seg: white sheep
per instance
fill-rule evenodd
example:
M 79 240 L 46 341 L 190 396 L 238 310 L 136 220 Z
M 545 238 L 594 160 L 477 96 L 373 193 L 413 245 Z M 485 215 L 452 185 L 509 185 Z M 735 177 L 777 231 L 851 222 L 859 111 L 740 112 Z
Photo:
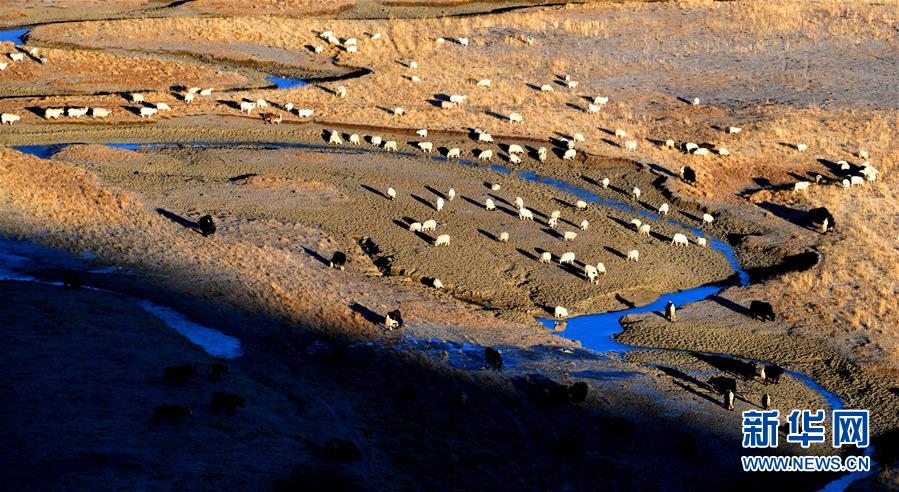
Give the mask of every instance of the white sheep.
M 796 192 L 804 192 L 808 190 L 811 185 L 811 183 L 807 181 L 799 181 L 794 184 L 793 191 Z
M 8 66 L 8 63 L 6 62 L 0 62 L 0 71 L 4 71 Z
M 561 215 L 561 213 L 559 210 L 555 210 L 551 212 L 551 218 L 560 219 Z
M 338 131 L 336 130 L 331 130 L 328 142 L 330 144 L 336 145 L 340 145 L 344 142 L 343 141 Z
M 724 156 L 728 156 L 730 155 L 730 151 L 725 147 L 720 147 L 717 152 L 718 152 L 719 155 Z
M 499 242 L 506 243 L 509 241 L 510 237 L 509 233 L 504 231 L 499 234 L 498 239 Z
M 609 99 L 608 97 L 602 96 L 595 96 L 593 100 L 593 104 L 597 105 L 602 106 L 608 103 Z
M 714 222 L 714 217 L 708 213 L 704 213 L 702 217 L 702 221 L 707 224 L 710 224 Z
M 648 224 L 643 224 L 639 227 L 638 231 L 640 235 L 644 235 L 649 236 L 651 231 L 651 226 Z
M 566 138 L 563 138 L 562 141 L 566 143 L 566 148 L 569 149 L 575 149 L 576 145 L 576 141 L 572 139 L 570 140 Z
M 615 130 L 615 136 L 618 138 L 626 138 L 628 135 L 627 131 L 619 128 Z
M 601 107 L 598 105 L 593 104 L 589 104 L 587 108 L 587 112 L 592 114 L 599 113 Z
M 478 159 L 481 160 L 491 160 L 493 157 L 493 151 L 491 150 L 483 150 L 485 151 L 481 151 L 478 155 Z
M 461 149 L 455 147 L 448 150 L 447 153 L 446 157 L 449 159 L 455 158 L 459 158 L 461 155 Z
M 543 92 L 554 92 L 554 91 L 553 87 L 549 84 L 543 84 L 542 86 L 541 84 L 540 90 Z
M 563 160 L 573 160 L 576 156 L 576 152 L 578 152 L 574 149 L 567 149 L 563 155 Z
M 359 135 L 355 133 L 354 133 L 349 136 L 349 140 L 350 144 L 355 145 L 360 145 L 361 143 L 361 139 Z
M 584 268 L 584 273 L 586 277 L 590 283 L 596 283 L 598 277 L 598 273 L 597 268 L 590 264 L 586 264 Z
M 244 113 L 251 114 L 252 110 L 257 108 L 256 107 L 256 103 L 248 101 L 242 101 L 239 106 L 240 110 L 240 112 Z
M 580 224 L 580 228 L 585 231 L 589 228 L 589 222 L 587 219 L 583 219 Z
M 86 107 L 82 108 L 68 108 L 66 112 L 67 116 L 71 118 L 77 119 L 88 114 L 89 109 Z
M 625 142 L 625 150 L 631 152 L 636 151 L 637 147 L 637 141 L 635 140 L 629 140 Z
M 418 145 L 421 150 L 426 153 L 431 153 L 433 149 L 433 143 L 431 142 L 419 142 Z
M 658 213 L 662 215 L 667 215 L 669 212 L 669 205 L 668 203 L 664 203 L 658 208 Z
M 577 233 L 573 231 L 565 231 L 563 234 L 563 240 L 567 242 L 573 241 L 577 238 Z
M 523 199 L 519 196 L 516 196 L 513 203 L 520 209 L 524 207 L 524 203 Z
M 358 44 L 358 40 L 356 38 L 352 37 L 351 38 L 345 39 L 343 43 L 346 46 L 355 46 Z
M 344 86 L 338 86 L 335 91 L 336 96 L 340 98 L 344 98 L 347 96 L 348 92 L 347 88 Z
M 522 220 L 529 220 L 533 221 L 534 217 L 533 212 L 526 208 L 520 208 L 519 211 L 519 219 Z
M 419 232 L 423 231 L 423 224 L 419 222 L 414 222 L 410 224 L 409 229 L 410 232 Z
M 466 103 L 468 95 L 450 95 L 450 102 L 452 103 L 461 105 Z
M 469 46 L 470 42 L 469 38 L 465 37 L 458 37 L 457 40 L 460 45 L 465 47 Z
M 569 314 L 567 309 L 561 306 L 556 306 L 554 310 L 554 316 L 557 318 L 567 318 Z
M 859 158 L 866 160 L 870 158 L 870 154 L 867 150 L 861 149 L 863 150 L 859 150 L 857 154 Z
M 514 113 L 510 113 L 509 118 L 510 123 L 513 124 L 517 123 L 519 124 L 523 123 L 523 117 L 520 113 L 512 112 Z
M 675 146 L 675 141 L 672 139 L 667 139 L 664 143 L 664 147 L 667 149 L 673 149 Z
M 7 124 L 11 125 L 22 118 L 18 115 L 10 113 L 4 113 L 0 115 L 0 124 Z
M 192 93 L 185 93 L 183 96 L 183 101 L 187 104 L 189 104 L 194 101 L 195 97 L 196 96 Z
M 481 132 L 478 136 L 478 141 L 481 142 L 487 143 L 491 143 L 493 142 L 493 138 L 490 134 L 485 132 Z
M 449 188 L 448 192 L 447 193 L 448 200 L 451 201 L 455 198 L 456 194 L 456 190 L 455 192 L 454 188 Z
M 501 189 L 501 185 L 498 183 L 492 183 L 490 187 L 492 191 L 498 191 Z
M 436 230 L 437 226 L 437 222 L 433 219 L 425 220 L 422 224 L 421 230 L 424 231 L 432 231 Z
M 64 113 L 64 109 L 60 108 L 47 108 L 44 115 L 45 119 L 57 119 L 61 117 Z
M 631 193 L 633 197 L 638 201 L 641 195 L 641 191 L 638 187 L 634 186 Z
M 601 182 L 603 188 L 608 188 L 610 184 L 610 179 L 607 177 L 605 177 Z
M 492 83 L 492 79 L 482 79 L 477 81 L 477 86 L 482 87 L 490 88 Z
M 383 141 L 382 137 L 378 136 L 371 136 L 370 139 L 371 144 L 376 147 L 380 147 Z
M 850 187 L 851 183 L 849 179 L 843 179 L 841 183 L 841 186 L 845 189 L 851 188 Z
M 731 126 L 726 128 L 726 133 L 731 134 L 736 134 L 741 132 L 743 130 L 739 127 L 735 127 Z
M 574 252 L 566 252 L 561 255 L 559 260 L 559 264 L 569 264 L 573 265 L 576 257 Z
M 397 193 L 395 189 L 391 187 L 388 187 L 387 192 L 386 190 L 387 197 L 391 200 L 395 199 L 397 195 Z
M 605 265 L 601 262 L 596 263 L 596 268 L 599 274 L 605 275 L 607 272 Z
M 852 186 L 863 186 L 865 181 L 863 177 L 861 176 L 851 176 L 850 178 L 850 182 Z
M 514 154 L 510 154 L 508 157 L 510 163 L 515 164 L 520 164 L 522 161 L 520 157 L 518 155 Z
M 395 116 L 403 116 L 405 113 L 405 109 L 401 107 L 395 107 L 393 110 L 394 117 Z
M 577 200 L 575 205 L 578 210 L 586 210 L 587 206 L 587 202 L 583 200 Z
M 700 100 L 698 97 L 693 99 L 691 104 L 694 105 L 698 105 L 700 104 Z
M 485 202 L 485 206 L 486 210 L 491 211 L 495 210 L 496 208 L 495 204 L 493 200 L 488 198 Z
M 702 237 L 697 237 L 696 241 L 697 243 L 700 247 L 705 247 L 707 246 L 707 242 L 706 238 Z
M 548 151 L 546 147 L 542 146 L 537 149 L 537 152 L 539 156 L 543 156 L 545 157 L 548 153 Z
M 511 144 L 510 146 L 509 144 L 508 152 L 511 154 L 520 153 L 524 153 L 524 150 L 520 145 L 516 144 Z
M 437 237 L 434 244 L 436 246 L 449 246 L 450 244 L 450 237 L 448 234 L 438 235 Z
M 214 90 L 213 88 L 203 88 L 199 93 L 200 96 L 202 96 L 206 97 L 211 96 Z
M 573 89 L 577 87 L 579 83 L 577 81 L 569 80 L 570 81 L 566 81 L 566 86 L 569 88 Z
M 558 224 L 559 219 L 555 217 L 551 217 L 548 221 L 547 223 L 550 228 L 555 229 L 555 228 Z
M 374 40 L 378 40 L 382 39 L 382 33 L 378 32 L 376 32 L 370 36 L 370 39 Z
M 422 79 L 417 75 L 411 75 L 410 77 L 409 75 L 409 80 L 414 83 L 418 83 L 422 81 Z
M 629 251 L 627 255 L 626 261 L 631 261 L 638 262 L 639 260 L 639 251 L 635 249 L 634 249 L 630 251 Z
M 155 106 L 158 111 L 169 111 L 171 110 L 170 106 L 167 103 L 161 102 L 160 103 L 156 103 Z
M 383 147 L 385 151 L 397 151 L 398 149 L 398 145 L 396 141 L 391 140 L 385 142 Z
M 585 137 L 583 134 L 579 133 L 574 133 L 573 137 L 573 141 L 576 142 L 580 142 L 582 143 L 586 141 Z
M 860 172 L 867 180 L 873 182 L 877 179 L 879 172 L 875 167 L 869 165 L 862 168 Z
M 671 242 L 671 244 L 679 246 L 682 245 L 687 245 L 689 244 L 686 235 L 685 235 L 681 233 L 675 233 Z
M 144 101 L 144 95 L 141 93 L 131 93 L 130 96 L 131 101 L 135 103 L 143 103 Z
M 851 167 L 849 163 L 844 160 L 840 160 L 836 162 L 840 167 L 841 170 L 846 171 L 850 169 Z
M 202 88 L 198 87 L 191 87 L 187 89 L 187 93 L 196 94 L 200 92 Z
M 449 101 L 440 101 L 440 108 L 443 109 L 451 109 L 455 107 L 455 104 Z
M 435 208 L 438 212 L 442 211 L 443 207 L 444 207 L 445 203 L 444 199 L 440 197 L 437 197 L 435 203 Z
M 642 222 L 639 218 L 635 218 L 630 221 L 630 224 L 634 226 L 634 230 L 638 231 L 642 224 Z
M 283 107 L 285 111 L 289 112 L 287 113 L 292 113 L 294 108 L 294 104 L 291 102 L 286 102 Z
M 92 108 L 92 117 L 95 118 L 104 118 L 108 117 L 111 113 L 111 111 L 107 109 L 103 108 L 96 107 Z
M 552 259 L 552 256 L 550 252 L 545 251 L 541 253 L 540 262 L 540 263 L 547 264 L 551 263 Z
M 804 143 L 800 143 L 796 145 L 796 148 L 798 152 L 803 152 L 807 150 L 808 149 L 808 145 Z
M 688 142 L 684 143 L 684 150 L 688 153 L 690 153 L 695 150 L 699 148 L 699 145 L 695 143 L 691 142 Z
M 297 111 L 297 115 L 302 118 L 308 118 L 312 117 L 314 113 L 314 109 L 310 109 L 306 108 L 308 109 L 298 109 Z
M 155 108 L 147 107 L 143 107 L 141 108 L 140 109 L 140 118 L 149 117 L 154 115 L 159 111 Z
M 710 153 L 709 149 L 705 148 L 697 148 L 693 153 L 694 156 L 706 156 L 710 155 Z
M 420 136 L 418 137 L 426 138 L 428 135 L 428 130 L 423 128 L 416 131 L 416 135 Z
M 418 68 L 418 64 L 417 61 L 413 60 L 408 62 L 408 66 L 409 68 L 414 70 Z
M 259 108 L 267 108 L 268 106 L 268 104 L 266 100 L 260 98 L 256 100 L 256 106 Z
M 440 279 L 436 278 L 434 278 L 432 282 L 432 286 L 436 289 L 440 289 L 444 288 L 444 285 Z

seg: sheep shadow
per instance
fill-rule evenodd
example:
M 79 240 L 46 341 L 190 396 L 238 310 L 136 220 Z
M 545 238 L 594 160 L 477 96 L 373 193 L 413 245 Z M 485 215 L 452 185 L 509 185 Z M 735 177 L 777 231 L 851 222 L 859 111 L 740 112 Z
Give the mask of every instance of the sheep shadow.
M 221 105 L 223 105 L 229 108 L 233 109 L 240 110 L 240 103 L 236 101 L 230 100 L 217 100 L 216 102 Z
M 516 248 L 516 251 L 523 256 L 530 260 L 535 261 L 539 261 L 538 257 L 533 254 L 522 248 Z
M 573 209 L 577 209 L 576 205 L 563 199 L 557 197 L 553 197 L 553 201 L 554 201 L 566 207 Z
M 636 307 L 636 303 L 625 298 L 620 294 L 616 293 L 615 296 L 616 301 L 617 301 L 628 308 L 628 309 L 632 309 Z
M 141 116 L 141 110 L 144 106 L 143 105 L 139 106 L 134 106 L 131 105 L 127 106 L 122 107 L 127 111 L 128 111 L 137 116 Z
M 507 200 L 499 196 L 489 192 L 488 196 L 492 198 L 496 203 L 500 203 L 505 205 L 509 207 L 514 207 L 514 205 Z
M 635 232 L 634 225 L 628 221 L 619 218 L 611 215 L 607 215 L 608 218 L 617 223 L 627 230 Z
M 681 102 L 688 105 L 693 105 L 693 101 L 687 98 L 680 96 L 679 95 L 676 99 Z
M 199 224 L 184 217 L 174 213 L 162 208 L 157 208 L 156 211 L 160 215 L 181 226 L 192 230 L 199 233 Z
M 806 222 L 806 212 L 786 206 L 767 201 L 763 202 L 759 202 L 757 206 L 788 222 L 800 227 L 814 230 Z
M 312 249 L 307 247 L 303 247 L 304 252 L 308 255 L 316 260 L 326 266 L 330 266 L 330 260 L 320 254 L 316 251 Z
M 362 188 L 366 190 L 383 198 L 387 199 L 389 198 L 385 193 L 380 190 L 378 190 L 368 185 L 362 184 L 364 185 L 360 185 Z
M 678 213 L 694 221 L 702 223 L 702 218 L 698 216 L 688 212 L 679 209 Z
M 465 201 L 474 206 L 478 208 L 485 208 L 485 204 L 477 201 L 469 197 L 460 195 L 461 198 Z
M 43 119 L 47 119 L 45 117 L 46 112 L 45 114 L 46 109 L 38 106 L 29 106 L 25 108 L 25 110 L 30 112 L 39 117 Z
M 389 108 L 382 106 L 376 106 L 376 109 L 380 110 L 392 116 L 394 115 L 394 110 L 393 108 Z
M 230 182 L 236 182 L 245 180 L 259 175 L 256 173 L 247 173 L 245 174 L 238 175 L 231 177 L 229 177 L 228 180 Z
M 782 147 L 788 148 L 792 150 L 797 150 L 798 152 L 798 144 L 794 144 L 786 142 L 778 142 L 778 145 Z
M 609 252 L 623 259 L 627 259 L 627 255 L 616 249 L 609 246 L 604 246 L 604 249 Z
M 494 234 L 482 229 L 477 229 L 478 232 L 494 242 L 498 241 L 498 236 L 494 235 Z
M 658 365 L 659 366 L 654 366 L 670 377 L 677 379 L 701 389 L 714 392 L 716 389 L 707 383 L 687 374 L 676 368 Z M 717 404 L 722 404 L 717 399 L 713 399 L 709 396 L 703 393 L 697 393 L 698 395 L 706 398 Z
M 680 177 L 672 171 L 664 167 L 654 163 L 650 163 L 649 166 L 650 169 L 658 174 L 675 178 Z
M 735 302 L 725 298 L 719 295 L 711 295 L 708 299 L 736 313 L 749 317 L 753 317 L 751 311 L 747 308 Z
M 438 197 L 446 200 L 447 198 L 446 194 L 443 192 L 439 191 L 433 187 L 429 185 L 425 185 L 425 189 L 432 193 L 436 196 Z
M 489 110 L 488 110 L 484 112 L 485 115 L 490 116 L 497 119 L 501 121 L 505 121 L 508 120 L 508 117 L 496 112 Z
M 611 146 L 618 148 L 623 148 L 621 144 L 611 139 L 607 138 L 602 138 L 601 140 L 605 143 Z
M 570 102 L 569 102 L 564 105 L 576 111 L 582 112 L 586 112 L 586 108 L 582 107 L 577 104 Z
M 547 234 L 556 239 L 561 239 L 564 237 L 562 233 L 551 228 L 548 227 L 540 229 L 543 230 L 541 231 Z
M 374 324 L 382 324 L 386 321 L 386 317 L 356 302 L 353 302 L 350 307 L 352 311 L 359 314 L 366 320 Z
M 420 196 L 415 194 L 411 194 L 411 197 L 417 201 L 430 208 L 436 211 L 436 205 L 432 202 Z
M 741 377 L 745 380 L 751 380 L 755 378 L 756 374 L 756 369 L 755 364 L 736 359 L 710 354 L 706 354 L 695 352 L 690 353 L 699 360 L 703 361 L 721 371 L 733 374 Z
M 541 92 L 541 86 L 536 84 L 529 83 L 525 83 L 526 87 L 528 87 L 528 88 L 538 92 Z

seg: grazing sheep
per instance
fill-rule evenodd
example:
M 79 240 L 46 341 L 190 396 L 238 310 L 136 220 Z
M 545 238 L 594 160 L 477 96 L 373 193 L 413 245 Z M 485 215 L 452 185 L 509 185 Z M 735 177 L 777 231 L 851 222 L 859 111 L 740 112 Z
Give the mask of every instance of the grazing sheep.
M 104 118 L 108 117 L 111 113 L 111 111 L 107 109 L 103 108 L 95 107 L 96 108 L 92 108 L 92 117 L 95 118 Z
M 23 118 L 17 114 L 7 113 L 3 113 L 0 117 L 0 124 L 13 126 L 11 125 Z
M 349 142 L 353 145 L 360 145 L 361 143 L 361 139 L 359 135 L 355 133 L 351 134 L 349 138 Z
M 588 229 L 589 225 L 589 221 L 585 219 L 583 220 L 582 220 L 580 224 L 580 228 L 585 231 Z
M 711 214 L 705 213 L 704 213 L 702 217 L 702 221 L 707 224 L 710 224 L 714 222 L 714 218 Z
M 485 347 L 485 367 L 489 369 L 497 370 L 501 370 L 503 367 L 503 362 L 501 353 L 497 350 L 490 347 Z
M 344 86 L 338 86 L 335 91 L 336 96 L 340 98 L 344 98 L 347 96 L 348 92 L 347 88 Z
M 211 413 L 216 414 L 224 413 L 228 415 L 233 415 L 237 407 L 244 407 L 246 406 L 244 398 L 236 394 L 228 392 L 214 392 L 211 398 L 210 403 Z
M 436 289 L 441 289 L 445 288 L 443 283 L 440 279 L 436 278 L 435 277 L 432 281 L 432 286 Z
M 396 141 L 394 141 L 390 140 L 385 142 L 383 147 L 385 151 L 397 151 L 398 149 L 398 145 Z
M 735 127 L 731 126 L 726 128 L 726 133 L 731 134 L 736 134 L 741 132 L 743 130 L 739 127 Z
M 557 219 L 558 219 L 561 217 L 561 213 L 559 210 L 555 210 L 551 212 L 551 217 Z
M 445 204 L 445 202 L 443 198 L 439 197 L 438 196 L 435 202 L 435 207 L 436 211 L 441 212 Z
M 346 52 L 350 54 L 357 53 L 358 51 L 358 49 L 356 45 L 350 45 L 346 47 Z
M 634 198 L 634 199 L 639 200 L 639 199 L 641 195 L 641 190 L 637 187 L 635 186 L 632 190 L 632 192 L 631 193 Z
M 872 182 L 876 181 L 879 171 L 874 167 L 869 165 L 862 168 L 860 172 L 868 181 Z
M 707 246 L 707 242 L 706 238 L 701 237 L 697 237 L 696 241 L 697 243 L 700 247 L 705 247 Z
M 534 217 L 533 212 L 523 207 L 519 209 L 519 219 L 522 220 L 529 220 L 533 221 Z
M 689 244 L 686 235 L 680 233 L 676 233 L 673 237 L 671 244 L 678 245 L 687 245 Z
M 545 92 L 554 92 L 554 91 L 553 87 L 549 84 L 544 84 L 540 86 L 540 91 Z
M 490 88 L 492 83 L 492 79 L 482 79 L 477 81 L 477 86 L 482 87 Z
M 485 202 L 485 206 L 486 210 L 491 211 L 495 210 L 496 208 L 495 204 L 492 199 L 487 198 Z
M 159 405 L 155 408 L 153 420 L 155 425 L 160 425 L 163 420 L 168 421 L 175 425 L 179 425 L 181 417 L 192 416 L 192 411 L 187 407 L 180 405 Z
M 490 189 L 493 191 L 498 191 L 501 189 L 501 185 L 498 183 L 493 183 L 492 185 L 491 183 Z
M 586 277 L 590 283 L 596 283 L 598 277 L 598 273 L 597 269 L 593 265 L 587 264 L 584 268 L 584 273 Z
M 837 163 L 840 167 L 841 170 L 845 171 L 850 170 L 851 166 L 850 165 L 847 161 L 843 160 L 838 160 Z
M 144 101 L 144 95 L 141 93 L 131 93 L 130 96 L 131 101 L 135 103 L 143 103 Z
M 734 402 L 735 396 L 734 392 L 729 389 L 725 392 L 724 399 L 724 405 L 726 409 L 731 411 L 734 410 Z
M 593 104 L 589 104 L 587 107 L 587 112 L 592 114 L 599 113 L 601 106 Z
M 416 133 L 417 135 L 423 138 L 426 138 L 428 135 L 428 130 L 426 129 L 420 129 L 416 131 Z
M 796 147 L 797 151 L 802 152 L 806 151 L 808 149 L 808 145 L 803 143 L 800 143 L 796 145 Z
M 199 93 L 200 96 L 202 96 L 206 97 L 211 96 L 214 90 L 213 88 L 203 88 Z
M 419 76 L 415 75 L 413 75 L 409 77 L 409 80 L 415 83 L 421 82 L 422 80 Z
M 699 105 L 700 103 L 700 99 L 698 98 L 694 98 L 692 101 L 692 105 Z
M 870 158 L 870 155 L 868 151 L 866 150 L 859 150 L 857 154 L 859 158 L 866 160 Z
M 145 107 L 141 107 L 143 108 L 140 108 L 140 118 L 149 117 L 154 115 L 159 111 L 155 108 Z
M 506 243 L 509 241 L 510 236 L 508 232 L 503 231 L 499 234 L 498 239 L 499 242 Z
M 599 274 L 605 275 L 607 272 L 604 263 L 600 262 L 596 263 L 596 268 Z
M 690 153 L 698 149 L 699 149 L 699 145 L 695 143 L 691 142 L 686 142 L 684 145 L 684 150 L 688 153 Z
M 510 113 L 509 120 L 511 124 L 519 123 L 517 124 L 523 123 L 523 117 L 520 113 L 512 112 L 514 113 Z
M 569 80 L 570 81 L 566 81 L 566 86 L 571 89 L 573 89 L 577 87 L 579 83 L 577 81 Z
M 508 157 L 509 162 L 513 164 L 519 164 L 522 162 L 520 157 L 518 155 L 514 154 L 510 154 Z
M 567 318 L 569 314 L 567 309 L 561 306 L 556 306 L 554 310 L 554 316 L 557 318 Z
M 450 98 L 450 102 L 452 103 L 461 105 L 466 103 L 467 101 L 467 95 L 451 95 Z
M 548 153 L 548 151 L 546 147 L 542 146 L 537 149 L 538 156 L 542 156 L 545 157 Z
M 620 128 L 615 130 L 615 137 L 620 138 L 625 138 L 629 135 L 627 133 L 624 129 L 620 129 Z
M 625 142 L 625 150 L 631 152 L 632 152 L 636 151 L 637 147 L 637 141 L 635 140 L 629 140 Z
M 267 108 L 268 106 L 268 102 L 263 99 L 257 99 L 256 104 L 257 107 L 260 108 Z
M 524 153 L 524 148 L 517 144 L 510 144 L 508 150 L 509 154 Z
M 298 117 L 304 118 L 308 118 L 312 117 L 314 113 L 314 109 L 298 109 L 297 112 Z
M 387 190 L 387 197 L 392 200 L 396 198 L 397 194 L 396 190 L 394 188 L 390 187 Z
M 545 251 L 541 253 L 540 262 L 540 263 L 547 264 L 551 263 L 552 259 L 552 256 L 550 252 Z
M 605 177 L 601 182 L 602 187 L 606 189 L 609 187 L 610 183 L 610 179 L 607 177 Z
M 0 71 L 4 71 L 8 66 L 8 63 L 6 62 L 0 62 Z
M 10 53 L 9 55 L 10 59 L 14 62 L 19 62 L 24 60 L 24 54 L 20 53 Z
M 337 145 L 341 145 L 343 142 L 342 138 L 337 130 L 331 130 L 329 137 L 328 143 L 330 144 Z
M 559 219 L 554 217 L 552 217 L 548 220 L 547 224 L 551 229 L 555 229 L 558 224 Z
M 593 100 L 593 104 L 597 105 L 602 106 L 608 103 L 609 99 L 608 97 L 602 96 L 595 96 Z
M 626 261 L 631 261 L 638 262 L 639 260 L 639 251 L 635 249 L 630 251 L 629 251 L 627 255 Z
M 448 234 L 438 235 L 437 237 L 434 244 L 436 246 L 449 246 L 450 244 L 450 237 Z
M 705 148 L 697 148 L 693 153 L 694 156 L 702 156 L 704 157 L 710 155 L 710 153 L 709 149 Z
M 577 200 L 575 204 L 576 208 L 579 210 L 586 210 L 587 208 L 587 202 L 583 200 Z
M 726 148 L 724 147 L 720 147 L 717 152 L 718 152 L 719 155 L 724 156 L 728 156 L 730 155 L 730 151 Z
M 493 138 L 490 134 L 485 132 L 481 132 L 478 136 L 478 142 L 491 143 L 493 142 Z
M 455 104 L 449 101 L 441 101 L 440 104 L 441 109 L 451 109 L 455 107 Z
M 483 150 L 485 151 L 481 151 L 478 155 L 478 159 L 481 160 L 491 160 L 493 156 L 493 151 L 491 150 Z
M 449 159 L 455 158 L 459 158 L 461 155 L 461 149 L 459 148 L 452 148 L 447 151 L 447 153 L 446 157 Z
M 863 186 L 865 182 L 865 180 L 863 176 L 850 176 L 850 184 L 853 186 Z
M 794 184 L 793 191 L 796 192 L 804 192 L 808 190 L 811 185 L 811 183 L 807 181 L 799 181 Z
M 566 143 L 567 150 L 568 149 L 575 149 L 576 143 L 572 138 L 572 140 L 566 139 L 562 139 L 562 141 Z
M 419 142 L 418 145 L 420 149 L 426 153 L 431 153 L 433 149 L 433 145 L 432 142 Z
M 421 229 L 423 232 L 428 231 L 432 231 L 436 230 L 437 226 L 437 222 L 433 219 L 429 219 L 429 220 L 424 221 L 421 226 Z
M 635 230 L 638 231 L 642 224 L 642 222 L 639 218 L 635 218 L 630 221 L 630 222 L 634 227 Z
M 849 189 L 851 185 L 851 183 L 849 179 L 843 179 L 841 183 L 841 186 L 845 189 Z
M 64 113 L 64 109 L 60 108 L 46 108 L 44 115 L 45 119 L 57 119 L 61 117 Z
M 82 108 L 68 108 L 66 113 L 68 117 L 72 118 L 77 119 L 88 114 L 89 108 L 86 107 Z
M 669 149 L 673 149 L 675 146 L 675 141 L 672 139 L 668 139 L 663 143 L 664 148 Z
M 257 108 L 256 107 L 256 103 L 248 101 L 242 101 L 239 106 L 240 112 L 244 113 L 251 114 L 252 110 Z
M 577 238 L 577 233 L 573 231 L 565 231 L 563 234 L 563 240 L 566 241 L 573 241 Z
M 287 113 L 292 113 L 292 112 L 294 108 L 294 104 L 291 102 L 286 102 L 283 107 L 285 111 L 289 112 Z
M 670 322 L 674 322 L 677 320 L 676 313 L 676 307 L 672 301 L 668 301 L 666 305 L 665 311 L 666 317 Z
M 187 93 L 196 94 L 200 92 L 202 88 L 198 87 L 191 87 L 187 89 Z
M 370 39 L 374 40 L 378 40 L 382 39 L 382 33 L 378 32 L 375 33 L 370 36 Z
M 400 107 L 395 107 L 393 110 L 394 117 L 395 116 L 402 116 L 406 113 L 405 112 L 404 108 Z
M 640 235 L 645 235 L 649 236 L 651 232 L 651 226 L 648 224 L 643 224 L 639 227 L 638 231 Z
M 658 213 L 662 215 L 667 215 L 669 212 L 669 204 L 667 203 L 663 203 L 658 209 Z
M 169 111 L 171 110 L 170 106 L 166 103 L 162 102 L 155 104 L 156 109 L 160 111 Z
M 190 104 L 195 98 L 195 95 L 192 93 L 187 93 L 183 95 L 183 100 L 186 104 Z
M 569 264 L 573 265 L 575 260 L 575 253 L 573 252 L 566 252 L 561 255 L 559 261 L 559 265 L 565 264 Z
M 585 142 L 585 138 L 583 134 L 579 133 L 574 133 L 573 137 L 573 141 L 577 142 L 581 142 L 581 143 Z
M 752 317 L 765 321 L 775 321 L 776 317 L 773 308 L 771 304 L 763 301 L 753 300 L 750 304 L 749 310 Z
M 347 258 L 346 254 L 340 251 L 338 251 L 333 254 L 331 259 L 329 263 L 329 267 L 338 269 L 343 270 L 347 262 Z
M 423 224 L 419 222 L 414 222 L 409 225 L 409 231 L 412 232 L 423 232 Z
M 567 149 L 563 155 L 563 160 L 573 160 L 576 156 L 576 152 L 578 152 L 574 149 Z

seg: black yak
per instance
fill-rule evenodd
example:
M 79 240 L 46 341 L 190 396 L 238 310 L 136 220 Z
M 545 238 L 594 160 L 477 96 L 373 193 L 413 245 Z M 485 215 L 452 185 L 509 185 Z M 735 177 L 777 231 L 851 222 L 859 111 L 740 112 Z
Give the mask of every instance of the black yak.
M 213 234 L 216 232 L 216 228 L 215 224 L 211 215 L 205 215 L 199 219 L 198 223 L 200 231 L 203 236 L 208 236 Z
M 62 273 L 62 277 L 63 285 L 68 288 L 77 289 L 81 287 L 81 281 L 79 276 L 77 272 L 69 270 L 67 270 Z
M 228 372 L 228 367 L 221 363 L 214 363 L 209 365 L 207 373 L 208 379 L 210 381 L 220 381 L 223 375 Z
M 485 351 L 485 366 L 490 369 L 501 370 L 503 367 L 503 361 L 501 353 L 497 350 L 486 346 Z
M 775 314 L 771 304 L 763 301 L 753 300 L 755 301 L 751 301 L 749 310 L 752 317 L 765 321 L 775 321 Z
M 237 407 L 245 407 L 245 399 L 237 394 L 226 392 L 214 392 L 211 398 L 210 405 L 212 414 L 219 414 L 223 412 L 229 415 L 233 415 Z
M 338 268 L 341 270 L 343 270 L 347 262 L 347 257 L 345 253 L 338 251 L 333 254 L 329 264 L 330 268 Z
M 821 228 L 823 232 L 835 228 L 835 222 L 834 218 L 827 208 L 823 207 L 815 208 L 808 211 L 807 215 L 809 226 Z
M 179 424 L 181 417 L 189 416 L 193 415 L 190 409 L 181 405 L 158 405 L 154 412 L 154 422 L 157 426 L 164 420 L 169 421 L 176 425 Z
M 571 402 L 576 404 L 581 403 L 585 401 L 589 390 L 588 383 L 581 381 L 574 383 L 568 387 L 568 394 Z
M 170 386 L 176 384 L 179 386 L 186 386 L 189 378 L 197 373 L 196 368 L 191 365 L 173 365 L 165 368 L 163 376 L 163 380 L 166 386 Z
M 689 184 L 696 184 L 696 173 L 694 169 L 688 166 L 681 168 L 681 177 L 683 181 Z
M 784 369 L 776 365 L 769 365 L 765 367 L 766 381 L 774 384 L 778 384 L 780 378 L 784 373 Z

